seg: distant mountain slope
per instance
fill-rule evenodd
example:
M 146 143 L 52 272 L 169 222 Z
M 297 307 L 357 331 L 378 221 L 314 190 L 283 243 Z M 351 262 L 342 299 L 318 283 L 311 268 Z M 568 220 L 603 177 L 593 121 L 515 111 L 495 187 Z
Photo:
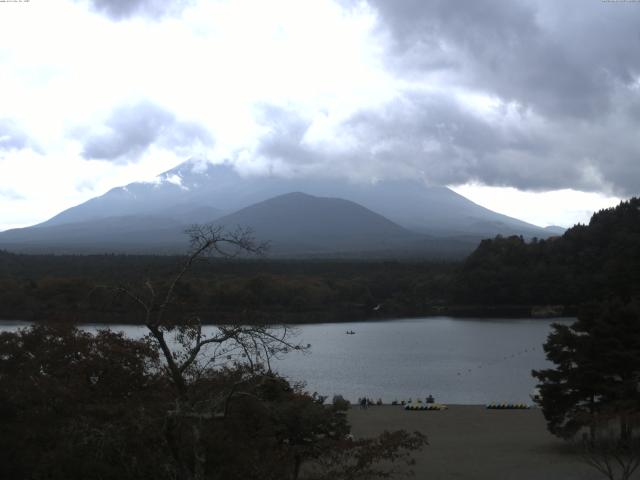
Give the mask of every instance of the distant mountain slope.
M 322 197 L 342 198 L 356 202 L 406 228 L 422 233 L 439 236 L 470 235 L 480 238 L 502 235 L 521 234 L 527 237 L 548 237 L 550 233 L 539 227 L 486 209 L 447 188 L 430 186 L 419 180 L 380 181 L 375 183 L 351 183 L 346 180 L 321 178 L 289 179 L 271 176 L 240 176 L 231 165 L 214 165 L 188 161 L 162 174 L 152 182 L 137 182 L 113 189 L 101 196 L 64 211 L 43 224 L 50 225 L 123 215 L 141 214 L 162 215 L 169 208 L 179 217 L 182 208 L 212 207 L 230 213 L 266 199 L 296 191 Z
M 284 252 L 311 253 L 380 251 L 408 247 L 422 237 L 399 226 L 384 217 L 350 201 L 334 198 L 322 198 L 296 192 L 272 198 L 245 208 L 217 220 L 216 223 L 230 227 L 237 225 L 250 227 L 258 239 L 269 239 L 272 250 L 279 253 Z
M 557 226 L 548 226 L 544 229 L 548 232 L 553 235 L 563 235 L 566 231 L 567 229 L 563 227 Z
M 157 253 L 172 253 L 184 251 L 188 246 L 186 238 L 183 232 L 187 225 L 167 217 L 156 217 L 148 215 L 129 215 L 118 217 L 110 217 L 55 225 L 48 225 L 19 229 L 15 229 L 0 233 L 0 248 L 21 252 L 56 253 L 102 253 L 106 252 Z
M 462 256 L 471 252 L 481 239 L 499 234 L 546 238 L 556 233 L 482 208 L 447 188 L 429 186 L 416 179 L 353 184 L 346 180 L 322 178 L 291 179 L 269 176 L 241 176 L 230 166 L 188 161 L 160 175 L 153 182 L 137 182 L 113 189 L 101 196 L 64 211 L 39 225 L 0 233 L 0 247 L 18 251 L 31 251 L 76 253 L 112 251 L 162 253 L 184 249 L 182 230 L 192 223 L 223 222 L 229 224 L 247 224 L 255 228 L 259 237 L 277 243 L 277 252 L 328 252 L 328 245 L 337 252 L 373 252 L 372 237 L 378 236 L 375 250 L 391 255 L 394 248 L 399 255 L 412 254 L 424 256 Z M 329 224 L 326 228 L 311 221 L 314 217 Z M 306 196 L 289 197 L 290 192 L 305 192 Z M 302 205 L 314 212 L 305 214 Z
M 236 212 L 219 218 L 213 222 L 232 230 L 237 226 L 251 228 L 257 241 L 268 241 L 270 245 L 268 256 L 309 257 L 390 257 L 425 256 L 434 258 L 460 258 L 472 250 L 477 242 L 463 239 L 440 239 L 412 232 L 355 203 L 344 199 L 316 197 L 296 192 L 279 196 L 251 205 Z M 105 218 L 11 230 L 0 234 L 0 247 L 20 252 L 55 253 L 93 253 L 112 252 L 172 254 L 185 252 L 188 247 L 188 238 L 184 231 L 188 225 L 183 222 L 163 217 L 140 214 Z

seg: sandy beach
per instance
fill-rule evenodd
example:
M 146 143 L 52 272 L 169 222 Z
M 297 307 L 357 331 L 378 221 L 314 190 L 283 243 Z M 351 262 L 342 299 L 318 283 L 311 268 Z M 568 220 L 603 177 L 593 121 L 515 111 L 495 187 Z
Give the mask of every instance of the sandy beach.
M 349 413 L 353 434 L 357 437 L 372 436 L 387 430 L 404 429 L 410 431 L 417 430 L 427 435 L 430 445 L 415 455 L 414 478 L 434 480 L 438 479 L 547 480 L 595 480 L 605 478 L 596 471 L 582 462 L 580 458 L 570 452 L 565 443 L 547 432 L 544 419 L 539 409 L 519 410 L 488 410 L 483 406 L 454 405 L 443 411 L 407 411 L 399 406 L 374 406 L 364 410 L 354 406 Z

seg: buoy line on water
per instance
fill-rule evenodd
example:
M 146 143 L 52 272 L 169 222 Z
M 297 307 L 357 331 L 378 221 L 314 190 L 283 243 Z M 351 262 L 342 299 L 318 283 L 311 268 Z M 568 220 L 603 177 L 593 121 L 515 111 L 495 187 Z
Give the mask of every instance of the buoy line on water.
M 514 353 L 510 355 L 506 355 L 499 359 L 490 362 L 480 363 L 473 367 L 465 369 L 466 371 L 462 370 L 457 372 L 457 376 L 462 376 L 471 373 L 476 370 L 480 369 L 484 367 L 489 367 L 503 363 L 509 360 L 520 356 L 526 353 L 532 352 L 536 350 L 535 346 L 529 347 Z

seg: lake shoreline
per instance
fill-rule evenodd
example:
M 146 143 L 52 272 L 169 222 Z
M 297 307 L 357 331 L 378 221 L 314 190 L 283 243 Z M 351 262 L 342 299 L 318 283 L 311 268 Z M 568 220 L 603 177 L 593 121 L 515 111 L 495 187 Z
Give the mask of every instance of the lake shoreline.
M 202 324 L 207 326 L 244 324 L 245 325 L 286 325 L 290 326 L 303 325 L 335 324 L 350 323 L 372 323 L 408 319 L 428 319 L 446 317 L 463 320 L 476 319 L 520 320 L 529 319 L 546 321 L 550 319 L 567 320 L 576 318 L 576 313 L 574 309 L 568 308 L 559 313 L 554 311 L 549 315 L 531 315 L 532 307 L 517 306 L 506 308 L 498 306 L 481 309 L 474 307 L 439 308 L 426 313 L 402 314 L 380 314 L 373 316 L 363 316 L 344 314 L 339 316 L 331 314 L 317 316 L 310 320 L 306 314 L 296 315 L 290 313 L 270 316 L 259 322 L 254 315 L 220 315 L 226 319 L 219 321 L 211 321 L 203 320 Z M 42 322 L 59 323 L 70 323 L 80 325 L 113 325 L 144 326 L 142 322 L 135 320 L 129 320 L 118 315 L 108 319 L 106 315 L 102 318 L 86 321 L 75 319 L 58 318 L 46 320 L 40 320 L 19 318 L 5 319 L 0 318 L 0 322 L 7 322 L 38 323 Z M 307 317 L 306 319 L 294 317 Z

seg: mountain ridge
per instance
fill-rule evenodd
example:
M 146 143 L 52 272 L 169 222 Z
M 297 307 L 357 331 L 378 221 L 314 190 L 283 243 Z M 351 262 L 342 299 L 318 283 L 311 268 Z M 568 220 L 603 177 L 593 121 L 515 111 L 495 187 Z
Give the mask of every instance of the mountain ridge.
M 225 225 L 229 227 L 247 225 L 258 239 L 269 239 L 272 249 L 279 253 L 301 253 L 314 254 L 338 251 L 374 251 L 397 247 L 404 247 L 421 238 L 419 234 L 407 230 L 384 217 L 354 202 L 338 198 L 318 197 L 299 192 L 291 192 L 259 202 L 216 220 L 216 224 Z M 302 245 L 300 239 L 305 239 Z
M 445 187 L 430 186 L 418 179 L 400 180 L 385 180 L 372 183 L 355 183 L 342 179 L 320 178 L 285 178 L 273 176 L 241 176 L 230 164 L 210 164 L 191 159 L 159 175 L 152 182 L 135 182 L 111 189 L 106 193 L 66 210 L 38 225 L 46 225 L 74 220 L 120 215 L 125 207 L 128 213 L 149 213 L 181 203 L 213 207 L 229 213 L 266 199 L 294 191 L 301 191 L 311 195 L 347 199 L 360 204 L 387 217 L 405 227 L 425 233 L 452 232 L 469 232 L 469 222 L 494 224 L 489 230 L 473 229 L 475 233 L 502 234 L 525 233 L 545 235 L 545 230 L 535 225 L 486 209 Z M 461 219 L 453 222 L 450 213 L 453 208 L 460 210 Z M 428 224 L 433 220 L 443 228 Z M 426 211 L 419 205 L 431 207 Z
M 144 231 L 136 227 L 145 224 L 150 245 L 158 245 L 161 236 L 172 237 L 167 246 L 173 248 L 180 242 L 162 225 L 187 225 L 195 223 L 210 223 L 222 218 L 234 220 L 240 211 L 270 199 L 296 192 L 328 201 L 335 199 L 353 203 L 407 231 L 401 251 L 428 251 L 427 244 L 454 242 L 456 251 L 469 253 L 481 239 L 498 235 L 522 235 L 527 238 L 552 236 L 556 233 L 489 210 L 444 187 L 429 186 L 418 179 L 390 180 L 368 183 L 353 183 L 343 179 L 319 178 L 286 178 L 271 176 L 242 176 L 229 164 L 212 164 L 190 160 L 159 175 L 151 182 L 135 182 L 111 189 L 105 194 L 63 211 L 46 221 L 34 226 L 0 233 L 0 248 L 6 245 L 24 250 L 34 246 L 46 247 L 48 234 L 58 241 L 56 248 L 64 247 L 64 229 L 68 229 L 67 252 L 71 254 L 82 238 L 108 249 L 109 241 L 121 244 L 125 237 L 132 235 L 140 241 L 136 246 L 136 252 L 144 250 Z M 295 238 L 289 224 L 288 229 L 292 234 L 287 242 L 272 228 L 269 235 L 280 238 L 279 244 L 288 244 L 291 251 L 301 251 L 295 244 L 303 240 Z M 91 229 L 104 233 L 102 238 L 91 237 Z M 107 221 L 113 231 L 105 231 L 100 221 Z M 410 237 L 422 247 L 408 247 Z M 277 218 L 277 213 L 270 209 L 271 219 Z M 253 223 L 260 223 L 259 218 L 253 215 Z M 361 209 L 359 215 L 370 216 Z M 340 243 L 334 236 L 335 248 Z M 362 243 L 368 240 L 361 235 Z

